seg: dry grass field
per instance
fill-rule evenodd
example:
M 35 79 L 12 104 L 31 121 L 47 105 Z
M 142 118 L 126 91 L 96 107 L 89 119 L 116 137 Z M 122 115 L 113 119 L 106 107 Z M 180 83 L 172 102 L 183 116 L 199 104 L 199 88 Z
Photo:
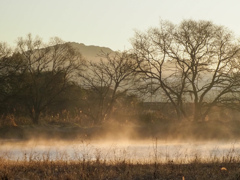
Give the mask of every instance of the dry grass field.
M 149 180 L 153 179 L 166 180 L 209 180 L 207 179 L 216 180 L 227 179 L 236 180 L 240 178 L 240 171 L 239 162 L 230 163 L 212 162 L 202 162 L 194 161 L 187 164 L 175 164 L 170 162 L 162 164 L 160 163 L 133 163 L 125 161 L 121 162 L 101 162 L 93 161 L 95 162 L 86 161 L 88 162 L 80 161 L 77 162 L 73 161 L 69 162 L 60 160 L 56 161 L 8 161 L 0 160 L 0 179 L 5 180 L 36 179 L 34 180 L 43 179 L 56 180 L 63 179 L 76 180 L 74 179 L 85 180 L 128 180 Z

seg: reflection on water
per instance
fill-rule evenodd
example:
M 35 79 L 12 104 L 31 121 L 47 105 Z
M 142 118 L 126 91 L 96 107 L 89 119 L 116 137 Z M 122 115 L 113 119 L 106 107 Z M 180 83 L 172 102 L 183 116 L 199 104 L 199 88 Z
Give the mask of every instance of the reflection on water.
M 238 142 L 231 143 L 227 142 L 190 143 L 170 143 L 154 141 L 148 142 L 110 142 L 106 143 L 86 142 L 74 142 L 70 143 L 62 142 L 54 142 L 48 143 L 35 141 L 37 142 L 2 142 L 0 148 L 0 157 L 5 159 L 16 160 L 29 160 L 27 161 L 36 160 L 74 160 L 78 161 L 89 160 L 123 161 L 136 162 L 167 162 L 186 163 L 195 159 L 208 160 L 217 160 L 221 161 L 235 159 L 239 159 L 240 155 L 240 143 Z

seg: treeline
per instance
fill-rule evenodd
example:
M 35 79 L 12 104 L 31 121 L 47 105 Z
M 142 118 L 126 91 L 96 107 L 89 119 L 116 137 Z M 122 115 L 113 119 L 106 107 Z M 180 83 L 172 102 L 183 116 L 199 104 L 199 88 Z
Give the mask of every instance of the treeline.
M 0 43 L 0 101 L 2 121 L 12 114 L 17 117 L 29 117 L 33 123 L 38 124 L 41 119 L 54 117 L 74 119 L 88 123 L 99 124 L 110 119 L 125 119 L 138 118 L 147 109 L 153 111 L 161 118 L 170 119 L 204 121 L 217 107 L 239 110 L 240 80 L 240 44 L 233 34 L 224 27 L 215 25 L 211 22 L 202 21 L 185 20 L 178 25 L 165 21 L 160 23 L 160 28 L 151 28 L 145 32 L 136 32 L 132 40 L 132 49 L 127 51 L 110 53 L 100 52 L 98 62 L 84 59 L 70 44 L 64 42 L 58 38 L 53 38 L 46 44 L 38 37 L 33 38 L 30 34 L 23 38 L 18 38 L 15 49 L 8 47 L 6 43 Z M 153 104 L 147 105 L 146 101 L 161 102 L 161 108 L 152 108 Z
M 44 44 L 40 38 L 33 38 L 30 33 L 27 37 L 18 39 L 16 47 L 14 51 L 8 47 L 6 43 L 0 43 L 1 57 L 1 81 L 0 85 L 1 101 L 1 113 L 3 119 L 12 114 L 19 117 L 29 117 L 34 124 L 38 124 L 41 118 L 48 118 L 55 117 L 52 119 L 63 118 L 77 118 L 78 121 L 83 121 L 87 123 L 99 124 L 113 116 L 113 112 L 121 114 L 121 112 L 126 114 L 130 111 L 133 112 L 139 101 L 136 95 L 127 92 L 131 87 L 130 82 L 133 82 L 134 72 L 133 66 L 127 53 L 121 53 L 117 52 L 110 55 L 103 52 L 99 54 L 99 62 L 86 61 L 78 51 L 71 46 L 71 43 L 66 43 L 58 38 L 52 38 L 48 44 Z M 115 112 L 117 108 L 118 112 Z

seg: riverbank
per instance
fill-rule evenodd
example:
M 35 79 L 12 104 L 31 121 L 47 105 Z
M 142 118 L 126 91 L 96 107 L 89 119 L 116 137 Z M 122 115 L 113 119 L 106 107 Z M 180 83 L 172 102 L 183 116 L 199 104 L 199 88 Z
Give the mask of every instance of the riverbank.
M 81 179 L 90 180 L 94 179 L 103 180 L 107 179 L 116 180 L 124 179 L 125 180 L 142 180 L 165 179 L 169 179 L 189 180 L 187 179 L 203 180 L 212 179 L 210 180 L 233 179 L 239 179 L 240 177 L 239 162 L 235 162 L 221 163 L 219 162 L 205 163 L 194 161 L 188 164 L 175 164 L 170 162 L 165 164 L 154 163 L 152 164 L 144 163 L 146 164 L 137 163 L 139 164 L 134 164 L 125 161 L 121 162 L 113 162 L 109 163 L 101 162 L 86 162 L 82 161 L 77 162 L 57 161 L 37 161 L 25 162 L 27 161 L 19 162 L 12 162 L 0 160 L 0 179 L 52 179 L 50 180 L 64 179 L 74 180 Z
M 38 139 L 57 140 L 86 140 L 96 139 L 107 140 L 123 140 L 127 139 L 134 140 L 140 140 L 156 138 L 160 140 L 170 141 L 173 140 L 197 140 L 201 141 L 212 140 L 231 140 L 231 141 L 240 139 L 240 121 L 230 121 L 226 122 L 220 121 L 198 122 L 191 122 L 187 121 L 179 122 L 173 121 L 171 122 L 164 122 L 138 123 L 134 122 L 130 123 L 121 123 L 115 122 L 105 123 L 101 125 L 83 126 L 79 124 L 75 123 L 47 123 L 36 125 L 29 124 L 25 125 L 26 124 L 15 126 L 4 126 L 0 127 L 0 139 L 5 140 L 13 139 L 22 140 Z

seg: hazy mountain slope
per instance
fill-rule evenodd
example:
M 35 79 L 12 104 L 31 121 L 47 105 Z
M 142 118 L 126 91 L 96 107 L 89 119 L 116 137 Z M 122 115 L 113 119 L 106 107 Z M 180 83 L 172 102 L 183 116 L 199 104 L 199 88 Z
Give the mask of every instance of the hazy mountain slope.
M 97 61 L 101 58 L 98 56 L 102 50 L 104 52 L 106 53 L 110 53 L 115 52 L 109 48 L 105 47 L 93 46 L 94 45 L 88 46 L 87 46 L 82 43 L 69 42 L 70 45 L 76 50 L 81 53 L 84 58 L 88 60 L 95 61 Z

